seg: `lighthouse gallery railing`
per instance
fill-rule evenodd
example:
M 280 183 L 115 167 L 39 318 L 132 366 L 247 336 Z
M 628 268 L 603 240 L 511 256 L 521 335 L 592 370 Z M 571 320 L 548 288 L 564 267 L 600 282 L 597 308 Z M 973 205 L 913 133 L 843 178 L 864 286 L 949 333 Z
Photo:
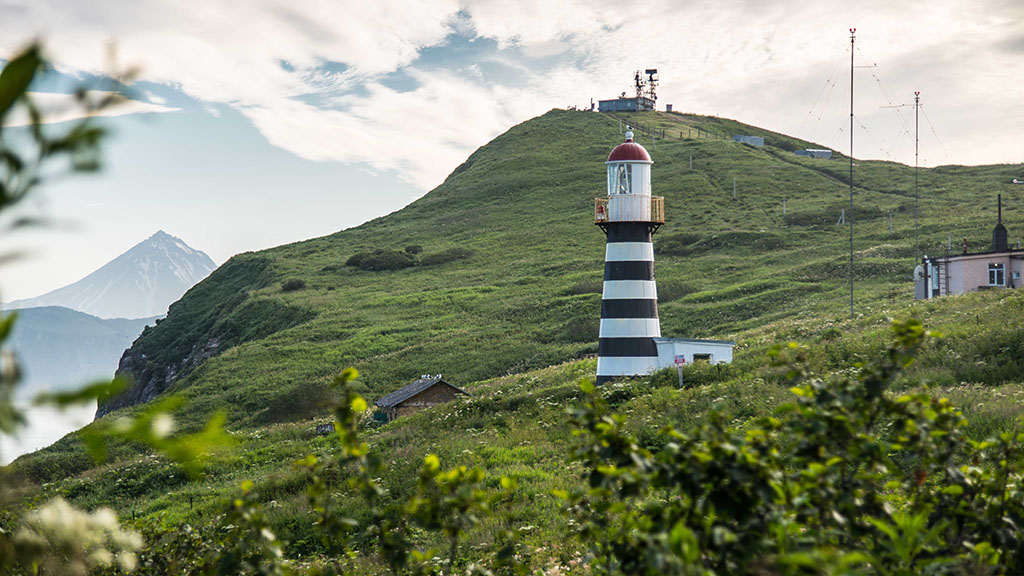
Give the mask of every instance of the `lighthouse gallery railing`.
M 594 219 L 595 223 L 620 222 L 651 222 L 661 224 L 665 223 L 664 198 L 659 196 L 649 196 L 623 194 L 619 195 L 600 197 L 595 198 Z M 610 209 L 615 211 L 614 219 L 610 217 Z

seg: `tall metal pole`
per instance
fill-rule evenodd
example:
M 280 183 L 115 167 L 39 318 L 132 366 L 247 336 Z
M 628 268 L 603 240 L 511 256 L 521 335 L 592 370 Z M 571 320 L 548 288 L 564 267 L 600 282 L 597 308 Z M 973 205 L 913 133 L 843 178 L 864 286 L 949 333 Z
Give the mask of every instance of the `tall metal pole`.
M 919 114 L 919 91 L 915 91 L 915 172 L 915 210 L 914 214 L 915 218 L 915 262 L 920 258 L 919 247 L 919 235 L 918 228 L 919 224 L 918 199 L 918 159 L 919 137 L 919 124 L 918 120 Z
M 855 28 L 850 28 L 851 50 L 851 59 L 850 76 L 851 80 L 850 89 L 850 165 L 849 188 L 850 207 L 849 214 L 849 232 L 850 254 L 849 265 L 850 299 L 850 317 L 852 321 L 854 317 L 854 281 L 853 258 L 854 255 L 853 230 L 854 219 L 853 214 L 853 193 L 854 189 L 853 180 L 853 168 L 854 164 L 853 155 L 854 131 L 854 60 Z

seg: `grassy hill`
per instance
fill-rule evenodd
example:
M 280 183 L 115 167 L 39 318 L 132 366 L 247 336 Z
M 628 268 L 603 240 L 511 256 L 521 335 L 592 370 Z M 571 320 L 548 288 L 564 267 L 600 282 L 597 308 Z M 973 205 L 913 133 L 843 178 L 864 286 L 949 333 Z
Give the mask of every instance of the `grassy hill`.
M 179 423 L 193 429 L 218 410 L 228 411 L 228 427 L 241 442 L 235 459 L 214 465 L 201 482 L 191 482 L 170 464 L 131 445 L 120 445 L 106 464 L 94 465 L 75 436 L 17 462 L 14 469 L 27 481 L 19 497 L 61 493 L 88 507 L 101 504 L 172 523 L 212 515 L 243 478 L 255 479 L 262 498 L 274 501 L 273 526 L 298 555 L 318 550 L 305 507 L 304 476 L 289 463 L 309 452 L 331 452 L 330 439 L 314 436 L 313 424 L 324 417 L 329 378 L 348 365 L 359 367 L 361 391 L 372 401 L 424 373 L 438 373 L 475 394 L 470 402 L 434 409 L 369 432 L 371 445 L 390 463 L 387 482 L 397 497 L 411 490 L 416 465 L 426 452 L 437 452 L 446 466 L 463 463 L 519 478 L 521 487 L 503 522 L 534 524 L 536 543 L 564 539 L 549 490 L 575 480 L 564 466 L 572 441 L 563 408 L 577 396 L 574 381 L 594 374 L 605 236 L 592 224 L 593 197 L 604 194 L 605 157 L 621 139 L 617 118 L 586 112 L 553 111 L 513 128 L 470 156 L 440 187 L 398 212 L 330 236 L 234 257 L 172 306 L 166 319 L 144 332 L 129 353 L 140 360 L 142 379 L 168 383 L 164 394 L 187 398 Z M 1007 425 L 1023 379 L 1024 329 L 1005 323 L 1024 307 L 1020 294 L 1001 291 L 913 304 L 910 277 L 914 264 L 913 169 L 889 162 L 858 161 L 855 173 L 856 319 L 849 320 L 848 227 L 835 224 L 848 200 L 847 161 L 801 158 L 790 151 L 810 144 L 725 119 L 644 112 L 623 118 L 667 134 L 652 147 L 649 136 L 640 137 L 654 159 L 653 192 L 666 198 L 667 224 L 654 236 L 662 329 L 665 336 L 737 339 L 736 363 L 722 373 L 690 374 L 694 388 L 674 390 L 671 377 L 608 388 L 636 432 L 698 419 L 713 404 L 723 405 L 737 421 L 766 412 L 788 394 L 764 364 L 764 352 L 775 342 L 794 339 L 810 342 L 818 370 L 841 368 L 882 348 L 887 315 L 914 315 L 950 336 L 928 351 L 912 376 L 929 376 L 978 413 L 975 433 Z M 1018 173 L 1014 166 L 946 167 L 921 170 L 921 244 L 923 253 L 944 251 L 948 233 L 980 249 L 990 241 L 996 197 Z M 1020 203 L 1010 198 L 1003 210 L 1012 241 L 1024 229 Z M 706 135 L 765 135 L 764 149 Z M 975 406 L 981 394 L 1001 394 L 1012 400 L 988 408 Z
M 233 258 L 174 305 L 166 319 L 137 342 L 132 352 L 146 355 L 150 378 L 177 377 L 170 391 L 188 395 L 197 417 L 227 405 L 233 423 L 245 426 L 305 418 L 317 413 L 315 403 L 296 407 L 290 398 L 316 396 L 330 376 L 349 364 L 360 368 L 369 396 L 387 393 L 422 373 L 442 373 L 458 384 L 538 368 L 596 352 L 604 237 L 592 223 L 592 200 L 603 191 L 605 155 L 621 140 L 617 120 L 599 114 L 555 111 L 515 127 L 477 151 L 437 189 L 400 211 L 334 235 Z M 653 112 L 634 119 L 651 126 L 698 126 L 716 133 L 763 133 L 771 144 L 761 149 L 720 139 L 663 140 L 654 149 L 653 193 L 665 196 L 668 222 L 654 238 L 663 332 L 669 336 L 733 338 L 743 331 L 792 315 L 841 318 L 847 313 L 847 227 L 834 225 L 847 201 L 847 163 L 798 157 L 786 150 L 809 145 L 731 121 Z M 856 172 L 856 291 L 861 307 L 910 296 L 913 225 L 912 171 L 896 163 L 860 162 Z M 995 194 L 1008 186 L 1014 167 L 946 167 L 921 171 L 922 250 L 936 252 L 949 233 L 979 247 L 989 240 Z M 398 270 L 368 271 L 344 265 L 355 254 L 377 250 L 399 250 L 421 245 L 420 265 Z M 215 357 L 199 364 L 193 355 L 213 342 Z M 1010 202 L 1006 212 L 1011 231 L 1019 207 Z M 285 291 L 288 280 L 299 280 L 303 287 Z

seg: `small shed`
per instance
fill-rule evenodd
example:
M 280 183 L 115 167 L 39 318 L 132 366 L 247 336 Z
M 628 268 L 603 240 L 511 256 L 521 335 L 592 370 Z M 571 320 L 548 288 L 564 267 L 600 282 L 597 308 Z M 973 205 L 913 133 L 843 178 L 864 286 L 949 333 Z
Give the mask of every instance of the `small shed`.
M 687 365 L 696 362 L 705 361 L 712 364 L 731 363 L 733 358 L 733 351 L 736 341 L 671 338 L 658 337 L 654 339 L 657 346 L 660 368 L 675 366 L 675 358 L 680 356 L 684 358 Z
M 389 422 L 400 416 L 412 413 L 430 406 L 447 403 L 454 400 L 460 395 L 469 396 L 469 393 L 447 382 L 439 374 L 435 376 L 425 375 L 406 386 L 375 401 L 374 405 L 384 414 Z
M 757 147 L 764 147 L 764 138 L 759 136 L 745 135 L 733 135 L 733 140 L 736 142 L 748 144 Z
M 795 155 L 823 159 L 831 159 L 833 152 L 827 149 L 805 149 L 793 151 Z

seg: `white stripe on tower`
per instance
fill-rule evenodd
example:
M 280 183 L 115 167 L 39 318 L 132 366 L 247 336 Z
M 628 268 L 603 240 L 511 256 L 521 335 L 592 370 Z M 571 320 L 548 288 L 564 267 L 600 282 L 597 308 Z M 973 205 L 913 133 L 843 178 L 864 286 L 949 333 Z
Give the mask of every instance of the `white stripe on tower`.
M 619 261 L 648 261 L 653 262 L 654 258 L 653 249 L 653 245 L 649 242 L 624 242 L 608 243 L 606 247 L 606 262 Z
M 599 378 L 603 375 L 605 377 L 604 382 L 614 379 L 615 377 L 632 376 L 640 374 L 647 374 L 653 371 L 657 368 L 657 358 L 641 357 L 598 357 L 597 371 Z
M 603 291 L 602 296 L 604 300 L 615 299 L 657 299 L 657 293 L 655 281 L 653 280 L 605 280 L 603 286 Z
M 600 321 L 600 335 L 603 337 L 615 337 L 615 338 L 636 336 L 655 337 L 661 337 L 660 324 L 658 318 L 605 318 Z

